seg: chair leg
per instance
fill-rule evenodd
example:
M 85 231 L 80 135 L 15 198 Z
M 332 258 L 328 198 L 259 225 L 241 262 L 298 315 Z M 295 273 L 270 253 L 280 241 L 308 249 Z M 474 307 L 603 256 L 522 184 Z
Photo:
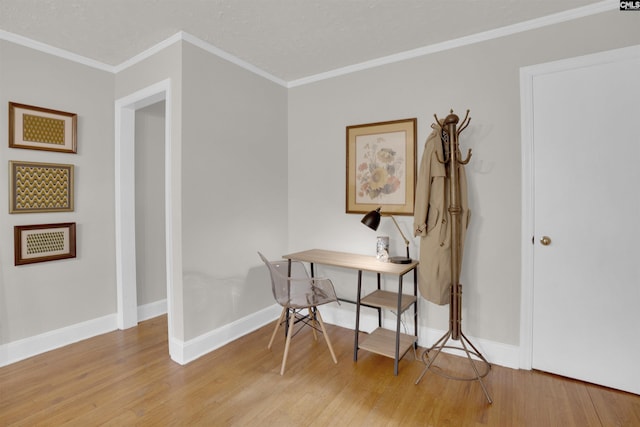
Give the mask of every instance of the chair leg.
M 309 316 L 311 323 L 314 338 L 317 342 L 317 334 L 316 330 L 317 326 L 316 316 L 315 318 L 316 307 L 310 307 L 308 308 L 309 314 Z
M 282 322 L 285 316 L 287 309 L 288 308 L 283 308 L 282 312 L 281 312 L 280 316 L 275 325 L 275 327 L 268 345 L 268 349 L 271 349 L 273 342 L 280 325 Z
M 294 329 L 295 313 L 291 313 L 293 314 L 290 317 L 289 328 L 287 332 L 287 334 L 284 352 L 282 364 L 280 374 L 283 375 L 284 373 L 285 368 L 289 349 L 291 338 L 294 332 L 293 327 Z
M 333 360 L 336 365 L 337 363 L 337 359 L 336 357 L 332 346 L 323 321 L 319 310 L 316 310 L 317 319 L 320 324 L 323 333 L 327 344 L 331 354 Z

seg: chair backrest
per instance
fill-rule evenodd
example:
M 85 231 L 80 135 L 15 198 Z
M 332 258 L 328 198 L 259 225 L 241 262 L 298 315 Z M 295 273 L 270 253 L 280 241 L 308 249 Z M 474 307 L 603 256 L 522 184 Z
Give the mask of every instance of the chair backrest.
M 267 260 L 259 251 L 258 254 L 269 270 L 271 279 L 273 296 L 278 303 L 284 306 L 288 305 L 292 298 L 291 291 L 291 282 L 288 277 L 295 278 L 296 280 L 303 279 L 309 279 L 308 273 L 303 263 L 295 261 L 291 262 L 291 273 L 290 277 L 288 272 L 289 266 L 289 260 L 271 261 Z

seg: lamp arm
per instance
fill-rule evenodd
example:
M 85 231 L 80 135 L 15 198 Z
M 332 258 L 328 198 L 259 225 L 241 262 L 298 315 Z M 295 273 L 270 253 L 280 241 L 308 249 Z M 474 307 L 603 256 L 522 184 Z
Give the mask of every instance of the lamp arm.
M 389 215 L 393 221 L 400 234 L 404 240 L 405 244 L 407 247 L 408 248 L 410 244 L 410 242 L 406 237 L 402 231 L 398 223 L 393 215 Z

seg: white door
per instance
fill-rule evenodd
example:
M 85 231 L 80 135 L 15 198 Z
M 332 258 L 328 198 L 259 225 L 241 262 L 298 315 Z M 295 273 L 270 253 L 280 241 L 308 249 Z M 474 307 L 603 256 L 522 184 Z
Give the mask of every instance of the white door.
M 534 210 L 532 368 L 640 394 L 640 56 L 633 57 L 537 75 L 533 79 L 533 200 Z M 545 235 L 550 240 L 541 243 Z

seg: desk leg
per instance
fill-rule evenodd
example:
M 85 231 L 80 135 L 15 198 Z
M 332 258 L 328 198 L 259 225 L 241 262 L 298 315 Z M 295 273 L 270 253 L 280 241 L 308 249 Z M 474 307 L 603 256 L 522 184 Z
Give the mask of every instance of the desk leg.
M 359 335 L 360 306 L 361 295 L 362 277 L 362 270 L 358 270 L 358 282 L 356 302 L 356 321 L 355 328 L 354 351 L 354 356 L 353 358 L 354 362 L 357 361 L 357 357 L 359 345 L 358 343 Z
M 378 313 L 378 325 L 381 329 L 382 325 L 382 309 L 380 308 L 377 309 Z M 381 274 L 379 273 L 377 273 L 377 289 L 380 290 L 381 290 Z
M 414 334 L 416 337 L 416 339 L 414 343 L 414 349 L 418 349 L 418 338 L 417 340 L 418 334 L 418 302 L 417 295 L 418 297 L 417 284 L 417 268 L 414 268 L 413 273 L 414 271 L 414 296 L 416 296 L 416 301 L 414 304 Z
M 397 314 L 396 319 L 397 317 L 396 333 L 395 352 L 394 371 L 394 375 L 397 376 L 398 374 L 399 357 L 400 339 L 401 316 L 402 316 L 401 310 L 402 308 L 402 298 L 403 276 L 401 275 L 399 276 L 398 293 Z

